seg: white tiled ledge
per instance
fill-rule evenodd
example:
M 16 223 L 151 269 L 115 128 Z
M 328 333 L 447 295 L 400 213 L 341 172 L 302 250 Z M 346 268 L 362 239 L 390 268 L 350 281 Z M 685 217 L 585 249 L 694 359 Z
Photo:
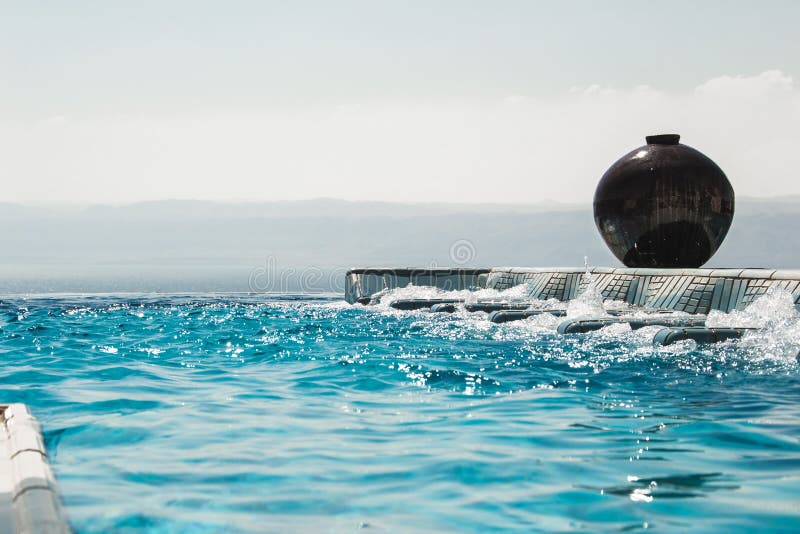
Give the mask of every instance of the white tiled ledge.
M 66 533 L 70 532 L 62 507 L 54 476 L 48 462 L 39 424 L 24 404 L 0 405 L 0 439 L 0 533 L 35 534 Z

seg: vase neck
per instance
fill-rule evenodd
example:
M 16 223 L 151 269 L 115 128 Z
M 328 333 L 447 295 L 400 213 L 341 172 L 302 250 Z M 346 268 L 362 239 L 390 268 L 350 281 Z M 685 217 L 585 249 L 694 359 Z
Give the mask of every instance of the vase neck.
M 661 134 L 657 135 L 646 136 L 646 141 L 648 145 L 674 145 L 679 144 L 680 135 L 676 134 Z

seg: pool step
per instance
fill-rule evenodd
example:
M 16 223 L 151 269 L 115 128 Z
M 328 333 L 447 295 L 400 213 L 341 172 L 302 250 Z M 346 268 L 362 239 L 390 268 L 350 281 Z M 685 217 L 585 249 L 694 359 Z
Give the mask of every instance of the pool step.
M 649 326 L 684 327 L 700 327 L 705 326 L 705 316 L 685 317 L 673 317 L 656 315 L 656 316 L 644 318 L 638 317 L 621 317 L 599 318 L 569 319 L 560 323 L 557 329 L 559 334 L 582 333 L 598 330 L 611 324 L 626 323 L 634 330 Z
M 694 340 L 699 343 L 714 343 L 730 339 L 737 339 L 742 337 L 746 333 L 755 330 L 754 328 L 717 328 L 695 327 L 669 327 L 658 331 L 655 335 L 653 340 L 654 344 L 669 345 L 683 340 L 690 339 Z
M 399 299 L 391 303 L 390 307 L 400 310 L 416 310 L 429 308 L 433 311 L 443 312 L 451 310 L 449 307 L 445 307 L 434 309 L 437 305 L 442 304 L 454 305 L 464 303 L 464 299 L 451 299 L 441 298 L 439 299 Z M 479 301 L 465 304 L 465 309 L 470 312 L 479 312 L 477 311 L 489 312 L 501 310 L 525 310 L 530 307 L 531 302 Z
M 531 302 L 485 301 L 477 301 L 479 302 L 468 303 L 464 306 L 467 311 L 472 312 L 485 312 L 489 313 L 494 311 L 509 310 L 525 310 L 531 306 Z
M 551 309 L 549 310 L 501 310 L 491 312 L 488 317 L 489 321 L 496 323 L 502 323 L 526 319 L 530 317 L 538 316 L 544 314 L 550 314 L 558 317 L 562 317 L 566 315 L 566 310 L 560 309 Z
M 463 299 L 400 299 L 390 303 L 390 307 L 399 310 L 416 310 L 430 308 L 437 304 L 455 304 L 463 302 Z
M 491 301 L 478 301 L 464 304 L 464 309 L 469 312 L 484 312 L 489 313 L 494 311 L 507 310 L 526 310 L 531 306 L 531 302 L 513 302 Z M 439 302 L 430 307 L 432 312 L 440 312 L 451 313 L 455 311 L 457 302 Z
M 489 313 L 488 319 L 492 322 L 501 323 L 526 319 L 526 318 L 544 314 L 546 313 L 558 317 L 566 317 L 566 309 L 537 309 L 531 310 L 502 310 Z M 621 312 L 614 310 L 609 310 L 607 313 L 611 316 L 617 316 Z

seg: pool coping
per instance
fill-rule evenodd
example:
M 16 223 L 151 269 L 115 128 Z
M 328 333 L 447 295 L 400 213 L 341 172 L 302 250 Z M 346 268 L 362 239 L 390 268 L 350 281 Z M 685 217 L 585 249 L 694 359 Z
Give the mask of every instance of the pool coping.
M 0 488 L 0 534 L 13 533 L 19 534 L 26 533 L 71 533 L 62 505 L 54 474 L 49 464 L 39 424 L 24 404 L 0 404 Z
M 562 301 L 568 301 L 578 297 L 590 282 L 586 275 L 591 274 L 605 299 L 626 301 L 629 305 L 696 313 L 706 313 L 711 310 L 719 310 L 727 313 L 735 309 L 741 309 L 772 287 L 790 291 L 796 306 L 800 307 L 800 270 L 761 268 L 746 268 L 662 269 L 595 267 L 589 269 L 585 267 L 494 267 L 490 269 L 416 268 L 375 268 L 351 269 L 345 276 L 345 301 L 349 303 L 368 304 L 373 303 L 373 296 L 382 292 L 412 285 L 434 287 L 445 291 L 491 289 L 500 291 L 525 284 L 528 300 L 545 300 L 552 298 Z

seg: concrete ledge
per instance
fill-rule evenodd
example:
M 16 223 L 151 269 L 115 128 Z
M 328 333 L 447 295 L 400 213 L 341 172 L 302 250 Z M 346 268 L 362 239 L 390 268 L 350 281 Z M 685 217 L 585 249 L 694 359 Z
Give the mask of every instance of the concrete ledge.
M 680 311 L 692 314 L 705 314 L 712 310 L 727 312 L 742 309 L 774 286 L 792 292 L 795 303 L 800 305 L 800 270 L 750 269 L 642 269 L 598 267 L 589 270 L 594 285 L 606 300 L 622 301 L 644 309 Z M 444 290 L 456 290 L 486 288 L 500 291 L 522 285 L 526 285 L 523 302 L 552 299 L 568 301 L 582 294 L 590 284 L 584 267 L 545 267 L 537 268 L 499 267 L 491 269 L 408 268 L 388 269 L 353 269 L 346 275 L 345 300 L 351 303 L 369 303 L 372 295 L 383 290 L 406 286 L 410 284 L 434 286 Z
M 501 310 L 489 313 L 488 320 L 494 323 L 502 323 L 520 320 L 545 314 L 550 314 L 557 317 L 562 317 L 566 315 L 566 310 Z
M 734 269 L 729 268 L 725 269 L 712 269 L 708 276 L 716 277 L 720 277 L 735 278 L 740 276 L 744 269 Z
M 772 274 L 771 278 L 775 280 L 800 280 L 800 270 L 778 270 Z
M 771 278 L 778 270 L 772 269 L 745 269 L 739 276 L 743 278 L 765 279 Z
M 365 304 L 369 303 L 371 296 L 386 289 L 393 289 L 410 285 L 437 287 L 444 290 L 458 290 L 484 287 L 486 283 L 486 277 L 491 271 L 487 268 L 448 268 L 401 267 L 397 268 L 366 268 L 352 269 L 345 274 L 345 300 L 349 303 L 358 303 Z
M 38 422 L 30 413 L 25 405 L 20 404 L 0 405 L 0 450 L 0 498 L 4 500 L 0 507 L 0 532 L 31 533 L 69 533 L 70 529 L 64 515 L 54 475 L 47 461 L 44 444 Z
M 366 274 L 377 275 L 392 274 L 398 276 L 409 276 L 422 273 L 427 274 L 460 274 L 464 273 L 475 274 L 481 274 L 490 272 L 491 268 L 461 268 L 439 267 L 390 267 L 382 268 L 375 267 L 373 268 L 352 268 L 346 274 Z

